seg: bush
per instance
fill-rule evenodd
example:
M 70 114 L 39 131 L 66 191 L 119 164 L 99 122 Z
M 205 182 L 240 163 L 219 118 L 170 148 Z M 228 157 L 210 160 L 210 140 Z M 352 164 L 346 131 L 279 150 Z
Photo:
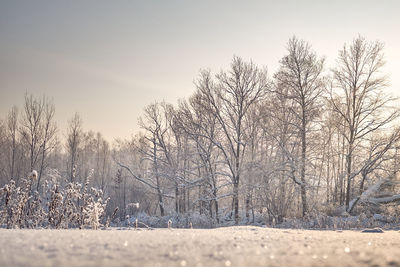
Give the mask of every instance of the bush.
M 23 179 L 19 188 L 13 180 L 0 189 L 0 222 L 3 227 L 12 228 L 25 228 L 46 227 L 59 229 L 60 228 L 71 228 L 73 227 L 99 229 L 101 218 L 104 214 L 108 199 L 104 200 L 102 191 L 94 188 L 88 188 L 89 183 L 92 173 L 87 177 L 86 182 L 83 186 L 78 183 L 69 183 L 63 188 L 56 179 L 45 181 L 43 188 L 44 196 L 42 196 L 36 191 L 31 190 L 32 184 L 35 177 L 34 172 L 27 179 Z

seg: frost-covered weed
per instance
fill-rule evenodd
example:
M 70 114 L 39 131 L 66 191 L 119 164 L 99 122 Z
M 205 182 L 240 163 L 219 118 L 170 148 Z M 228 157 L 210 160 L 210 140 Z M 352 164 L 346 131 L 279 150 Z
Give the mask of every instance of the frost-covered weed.
M 27 212 L 26 219 L 26 227 L 32 228 L 36 228 L 42 225 L 46 219 L 46 214 L 43 208 L 42 204 L 42 200 L 39 193 L 40 192 L 34 191 L 28 202 Z
M 17 186 L 15 182 L 11 181 L 0 189 L 0 224 L 8 228 L 26 228 L 47 227 L 59 229 L 60 228 L 69 228 L 73 227 L 98 229 L 100 226 L 100 220 L 104 214 L 108 199 L 104 200 L 103 192 L 94 188 L 89 188 L 89 175 L 84 186 L 78 183 L 69 183 L 63 187 L 60 184 L 59 175 L 51 175 L 49 179 L 44 182 L 42 197 L 37 191 L 31 192 L 32 183 L 37 175 L 36 171 L 29 174 L 28 179 L 22 179 L 21 186 Z
M 64 198 L 62 193 L 59 190 L 59 186 L 55 185 L 52 190 L 51 192 L 51 196 L 50 201 L 48 205 L 48 221 L 50 226 L 54 228 L 60 228 L 62 224 L 61 225 L 64 215 L 62 211 L 63 203 Z
M 21 204 L 22 198 L 21 188 L 16 186 L 15 181 L 11 180 L 10 183 L 5 185 L 1 190 L 1 207 L 2 205 L 1 214 L 1 224 L 7 226 L 7 228 L 14 228 L 14 226 L 18 225 L 19 217 L 21 213 L 22 203 Z
M 33 210 L 35 210 L 36 202 L 32 203 L 30 200 L 31 196 L 31 192 L 32 182 L 35 177 L 31 173 L 27 179 L 21 179 L 21 186 L 16 185 L 15 181 L 11 180 L 9 184 L 7 184 L 0 190 L 1 194 L 0 195 L 1 199 L 0 203 L 1 211 L 0 216 L 1 214 L 0 222 L 1 220 L 2 225 L 5 224 L 7 228 L 16 228 L 27 227 L 32 224 L 35 224 L 32 221 L 33 215 L 32 217 Z M 32 212 L 30 209 L 33 208 Z
M 109 199 L 103 200 L 103 192 L 94 188 L 91 188 L 91 194 L 89 194 L 89 196 L 85 201 L 86 205 L 83 208 L 83 219 L 84 225 L 90 226 L 93 229 L 98 229 L 100 226 L 100 217 L 104 214 L 107 203 Z M 88 197 L 88 194 L 84 195 Z

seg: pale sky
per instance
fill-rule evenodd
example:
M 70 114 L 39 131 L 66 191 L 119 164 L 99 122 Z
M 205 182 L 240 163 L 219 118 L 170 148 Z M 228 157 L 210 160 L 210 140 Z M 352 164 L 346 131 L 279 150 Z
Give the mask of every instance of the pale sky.
M 166 101 L 176 103 L 178 99 L 190 96 L 194 90 L 193 80 L 197 77 L 200 69 L 208 68 L 215 72 L 227 67 L 235 54 L 247 60 L 251 59 L 260 66 L 267 66 L 271 75 L 277 68 L 279 60 L 285 55 L 286 41 L 294 35 L 309 42 L 318 54 L 327 57 L 327 69 L 333 67 L 339 50 L 345 42 L 349 43 L 359 34 L 372 41 L 378 39 L 385 43 L 386 66 L 384 71 L 391 76 L 391 92 L 400 97 L 400 1 L 260 1 L 149 1 L 36 1 L 0 0 L 0 118 L 4 118 L 14 103 L 21 107 L 25 92 L 40 96 L 44 94 L 55 102 L 56 117 L 61 133 L 65 132 L 67 122 L 76 111 L 82 115 L 85 130 L 99 131 L 110 141 L 117 137 L 128 138 L 139 130 L 137 121 L 145 106 L 155 101 Z

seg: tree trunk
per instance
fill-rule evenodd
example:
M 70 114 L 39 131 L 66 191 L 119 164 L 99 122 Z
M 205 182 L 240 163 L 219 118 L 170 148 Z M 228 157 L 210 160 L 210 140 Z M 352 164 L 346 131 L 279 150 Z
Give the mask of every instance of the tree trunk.
M 234 181 L 233 188 L 233 200 L 234 212 L 235 224 L 238 225 L 239 221 L 239 191 L 238 193 L 239 186 L 238 182 L 235 182 Z M 236 180 L 238 181 L 238 179 Z
M 349 151 L 346 157 L 346 163 L 347 161 L 346 168 L 346 178 L 347 180 L 346 195 L 345 199 L 346 211 L 349 207 L 350 198 L 351 186 L 351 178 L 352 160 L 352 154 L 351 152 L 352 146 L 350 143 L 349 147 Z
M 46 153 L 45 155 L 46 147 L 46 139 L 43 144 L 42 151 L 42 156 L 41 161 L 40 168 L 38 176 L 37 187 L 37 191 L 39 192 L 40 181 L 41 179 L 44 168 L 45 159 Z M 46 135 L 45 138 L 47 138 Z
M 14 176 L 15 161 L 16 147 L 15 133 L 13 134 L 12 143 L 12 150 L 11 165 L 11 169 L 10 176 L 11 174 L 10 180 L 13 179 L 15 179 Z
M 306 215 L 307 211 L 306 187 L 305 173 L 306 161 L 306 129 L 305 112 L 303 107 L 302 131 L 301 136 L 302 142 L 301 140 L 302 145 L 301 160 L 301 171 L 300 178 L 302 183 L 301 185 L 301 189 L 302 209 L 302 214 L 303 218 Z
M 247 195 L 246 193 L 245 209 L 246 214 L 246 218 L 247 222 L 249 222 L 249 218 L 250 202 L 250 194 L 248 193 Z
M 346 210 L 350 209 L 349 208 L 350 199 L 351 193 L 351 182 L 352 178 L 351 175 L 352 169 L 353 149 L 354 132 L 351 128 L 350 131 L 350 136 L 348 145 L 348 149 L 346 157 L 346 176 L 347 182 L 346 193 L 345 202 Z
M 218 209 L 219 205 L 218 204 L 218 200 L 215 199 L 214 201 L 215 211 L 215 217 L 218 224 L 219 222 L 219 217 L 218 213 L 219 213 Z
M 180 213 L 179 204 L 179 191 L 178 184 L 175 184 L 175 209 L 176 213 Z
M 160 188 L 161 185 L 160 184 L 158 171 L 157 154 L 157 150 L 156 139 L 154 135 L 153 140 L 153 166 L 156 178 L 157 188 L 158 197 L 159 201 L 160 215 L 163 216 L 164 216 L 164 206 L 161 189 Z

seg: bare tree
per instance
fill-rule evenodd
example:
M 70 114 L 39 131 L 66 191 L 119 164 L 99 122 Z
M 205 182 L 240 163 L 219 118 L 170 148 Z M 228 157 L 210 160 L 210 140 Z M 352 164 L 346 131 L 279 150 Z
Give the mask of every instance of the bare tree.
M 18 130 L 18 108 L 15 106 L 13 106 L 7 117 L 7 123 L 8 137 L 10 141 L 10 145 L 9 166 L 9 174 L 10 179 L 15 179 L 14 174 L 15 176 L 15 168 L 17 153 L 18 142 L 17 138 Z
M 159 107 L 160 120 L 158 122 L 161 131 L 157 132 L 156 139 L 158 146 L 159 152 L 161 152 L 159 160 L 163 160 L 164 171 L 163 175 L 167 178 L 173 183 L 175 191 L 175 209 L 176 213 L 180 212 L 179 200 L 180 194 L 180 184 L 184 184 L 184 182 L 179 175 L 179 162 L 182 150 L 180 130 L 175 124 L 174 117 L 175 112 L 173 106 L 164 102 L 157 106 Z
M 261 198 L 263 207 L 267 207 L 270 223 L 280 223 L 289 213 L 291 206 L 293 206 L 296 195 L 294 188 L 294 184 L 298 186 L 301 182 L 295 174 L 298 151 L 299 138 L 297 129 L 298 121 L 293 111 L 296 104 L 293 100 L 286 97 L 288 88 L 276 83 L 270 99 L 266 100 L 261 108 L 263 138 L 264 144 L 261 151 L 263 158 L 262 162 L 263 166 L 262 194 Z
M 7 139 L 6 126 L 4 122 L 0 119 L 0 184 L 2 184 L 9 181 L 8 180 L 7 178 L 6 178 L 8 174 L 8 170 L 6 162 L 6 160 L 1 160 L 7 158 L 6 147 L 7 149 Z
M 75 114 L 69 122 L 68 128 L 67 141 L 66 146 L 69 160 L 68 171 L 68 175 L 70 179 L 71 182 L 74 182 L 75 177 L 76 173 L 76 164 L 80 147 L 82 140 L 82 134 L 83 136 L 82 127 L 82 121 L 78 113 L 75 113 Z
M 196 161 L 194 165 L 198 169 L 199 175 L 198 174 L 199 181 L 205 188 L 206 196 L 202 196 L 202 199 L 209 201 L 209 206 L 210 216 L 213 217 L 212 206 L 214 207 L 214 212 L 217 223 L 219 222 L 219 204 L 218 206 L 219 197 L 218 193 L 223 188 L 225 184 L 219 185 L 219 175 L 217 174 L 218 158 L 218 153 L 216 153 L 216 148 L 212 140 L 216 140 L 219 130 L 217 126 L 217 119 L 214 114 L 211 113 L 209 107 L 206 108 L 205 100 L 201 93 L 197 92 L 187 101 L 181 101 L 177 121 L 179 122 L 179 126 L 186 134 L 193 143 L 196 153 L 192 160 Z
M 243 180 L 245 199 L 245 211 L 247 222 L 250 222 L 250 210 L 252 213 L 252 217 L 253 223 L 255 219 L 254 214 L 254 205 L 253 198 L 255 190 L 260 187 L 260 178 L 263 172 L 262 167 L 261 157 L 260 155 L 263 148 L 260 143 L 262 137 L 262 132 L 263 104 L 265 103 L 257 103 L 250 108 L 248 116 L 245 117 L 245 138 L 248 148 L 245 155 L 246 159 L 246 163 L 243 168 Z
M 110 168 L 110 151 L 109 144 L 102 136 L 100 132 L 99 131 L 96 135 L 95 141 L 96 145 L 96 149 L 95 153 L 96 159 L 95 177 L 97 184 L 97 185 L 104 193 L 107 185 L 107 177 L 109 176 Z
M 150 186 L 157 190 L 159 206 L 161 216 L 164 216 L 165 212 L 164 201 L 163 197 L 164 195 L 162 187 L 162 183 L 160 175 L 160 168 L 161 162 L 159 154 L 159 140 L 164 138 L 163 136 L 167 130 L 165 123 L 163 120 L 159 104 L 157 102 L 146 107 L 145 110 L 144 119 L 140 118 L 140 124 L 143 129 L 146 130 L 148 135 L 145 135 L 145 138 L 151 146 L 149 150 L 143 151 L 146 156 L 152 161 L 153 175 L 155 179 L 155 185 Z
M 311 129 L 311 124 L 318 115 L 318 111 L 320 102 L 321 95 L 324 89 L 324 80 L 322 75 L 324 59 L 318 58 L 315 53 L 311 50 L 311 46 L 303 40 L 299 40 L 293 36 L 289 41 L 287 46 L 288 54 L 280 62 L 280 68 L 274 77 L 280 85 L 287 88 L 285 97 L 293 100 L 297 104 L 292 108 L 292 112 L 296 115 L 298 122 L 296 126 L 299 132 L 301 143 L 300 172 L 300 179 L 297 179 L 301 188 L 302 209 L 303 217 L 307 211 L 307 197 L 306 188 L 307 184 L 306 177 L 306 168 L 308 161 L 308 147 L 309 139 L 308 135 Z
M 24 111 L 22 117 L 20 130 L 23 141 L 27 147 L 29 152 L 30 171 L 35 169 L 41 151 L 41 147 L 43 138 L 43 123 L 42 123 L 45 104 L 45 100 L 44 97 L 40 98 L 35 98 L 34 96 L 26 94 L 25 96 Z
M 351 197 L 351 190 L 352 180 L 355 176 L 353 163 L 354 157 L 354 153 L 366 136 L 376 131 L 381 129 L 398 117 L 398 110 L 391 110 L 388 106 L 394 99 L 384 95 L 382 90 L 388 86 L 388 79 L 380 74 L 381 70 L 385 63 L 383 57 L 383 44 L 379 42 L 368 42 L 362 37 L 357 37 L 350 46 L 344 45 L 343 49 L 339 51 L 339 57 L 337 61 L 337 67 L 333 70 L 335 85 L 334 83 L 335 90 L 331 92 L 331 101 L 335 110 L 343 119 L 343 129 L 342 133 L 346 141 L 346 197 L 345 201 L 346 209 L 349 209 L 349 204 Z
M 50 152 L 54 149 L 57 144 L 57 127 L 54 121 L 55 107 L 53 103 L 46 101 L 44 104 L 44 114 L 43 118 L 42 125 L 43 136 L 41 146 L 41 158 L 39 170 L 37 186 L 37 190 L 39 190 L 41 178 L 44 170 L 46 166 L 46 160 Z
M 240 58 L 235 56 L 231 64 L 231 70 L 227 72 L 221 71 L 216 77 L 215 83 L 209 71 L 203 71 L 197 84 L 197 88 L 204 96 L 210 108 L 210 112 L 214 114 L 221 127 L 224 140 L 213 140 L 214 143 L 222 153 L 226 164 L 229 170 L 231 179 L 233 186 L 233 204 L 235 223 L 238 224 L 239 220 L 239 189 L 241 169 L 243 161 L 243 155 L 245 150 L 244 129 L 244 119 L 252 105 L 260 101 L 265 97 L 269 84 L 266 70 L 260 69 L 251 62 L 247 63 Z

